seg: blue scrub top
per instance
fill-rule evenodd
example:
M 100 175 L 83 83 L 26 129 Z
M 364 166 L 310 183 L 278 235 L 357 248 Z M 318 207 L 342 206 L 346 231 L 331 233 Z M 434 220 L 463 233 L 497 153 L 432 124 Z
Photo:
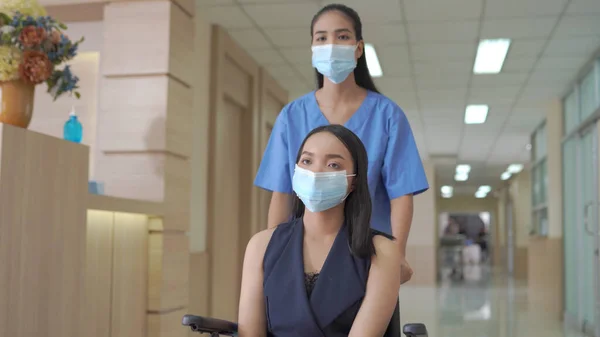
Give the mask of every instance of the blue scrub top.
M 344 125 L 358 136 L 364 144 L 369 158 L 368 183 L 373 205 L 371 221 L 371 227 L 385 233 L 392 234 L 390 218 L 390 200 L 406 195 L 422 193 L 429 188 L 427 180 L 409 122 L 400 107 L 388 98 L 380 94 L 369 91 L 361 106 Z M 320 109 L 316 99 L 315 92 L 311 92 L 286 105 L 277 118 L 255 180 L 255 185 L 266 190 L 291 194 L 293 193 L 292 182 L 297 154 L 306 135 L 315 128 L 330 124 Z

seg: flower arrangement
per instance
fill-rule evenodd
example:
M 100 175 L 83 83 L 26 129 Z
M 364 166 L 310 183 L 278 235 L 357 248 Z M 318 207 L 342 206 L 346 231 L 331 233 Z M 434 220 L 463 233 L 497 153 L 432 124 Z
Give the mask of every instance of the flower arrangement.
M 79 99 L 80 95 L 77 90 L 79 79 L 72 72 L 67 64 L 61 70 L 59 66 L 76 57 L 79 44 L 83 42 L 83 38 L 74 42 L 63 32 L 68 28 L 63 24 L 46 15 L 45 10 L 34 1 L 28 0 L 2 0 L 0 7 L 0 82 L 20 80 L 27 84 L 36 85 L 46 81 L 48 91 L 55 100 L 62 95 L 66 93 L 72 94 Z

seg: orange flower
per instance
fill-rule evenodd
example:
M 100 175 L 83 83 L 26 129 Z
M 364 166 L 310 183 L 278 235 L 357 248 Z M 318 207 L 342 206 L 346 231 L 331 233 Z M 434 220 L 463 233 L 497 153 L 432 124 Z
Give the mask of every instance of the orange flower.
M 20 34 L 19 39 L 22 45 L 29 48 L 39 46 L 46 37 L 46 31 L 42 28 L 37 28 L 33 26 L 28 26 L 23 28 Z
M 48 58 L 46 54 L 38 51 L 25 51 L 23 54 L 23 60 L 19 67 L 19 73 L 22 79 L 27 82 L 36 85 L 43 82 L 48 79 L 51 75 L 53 68 L 52 64 Z

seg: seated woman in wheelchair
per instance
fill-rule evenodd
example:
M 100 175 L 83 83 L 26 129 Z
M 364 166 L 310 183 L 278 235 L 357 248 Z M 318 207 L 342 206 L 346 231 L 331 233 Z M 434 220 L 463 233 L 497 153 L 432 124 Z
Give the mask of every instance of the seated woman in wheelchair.
M 245 254 L 239 310 L 238 333 L 240 337 L 254 337 L 271 335 L 275 337 L 327 337 L 340 336 L 365 337 L 384 336 L 398 302 L 401 259 L 393 238 L 370 228 L 371 204 L 367 181 L 368 158 L 364 146 L 354 133 L 340 125 L 326 125 L 313 130 L 305 139 L 298 153 L 293 181 L 295 196 L 291 221 L 258 233 L 250 240 Z

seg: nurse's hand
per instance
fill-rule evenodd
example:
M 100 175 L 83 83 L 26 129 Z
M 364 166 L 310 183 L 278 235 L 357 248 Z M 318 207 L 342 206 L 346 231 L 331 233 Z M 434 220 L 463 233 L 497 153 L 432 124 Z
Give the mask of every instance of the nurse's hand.
M 409 264 L 405 258 L 402 258 L 401 263 L 401 284 L 408 282 L 411 278 L 413 274 L 413 271 Z

